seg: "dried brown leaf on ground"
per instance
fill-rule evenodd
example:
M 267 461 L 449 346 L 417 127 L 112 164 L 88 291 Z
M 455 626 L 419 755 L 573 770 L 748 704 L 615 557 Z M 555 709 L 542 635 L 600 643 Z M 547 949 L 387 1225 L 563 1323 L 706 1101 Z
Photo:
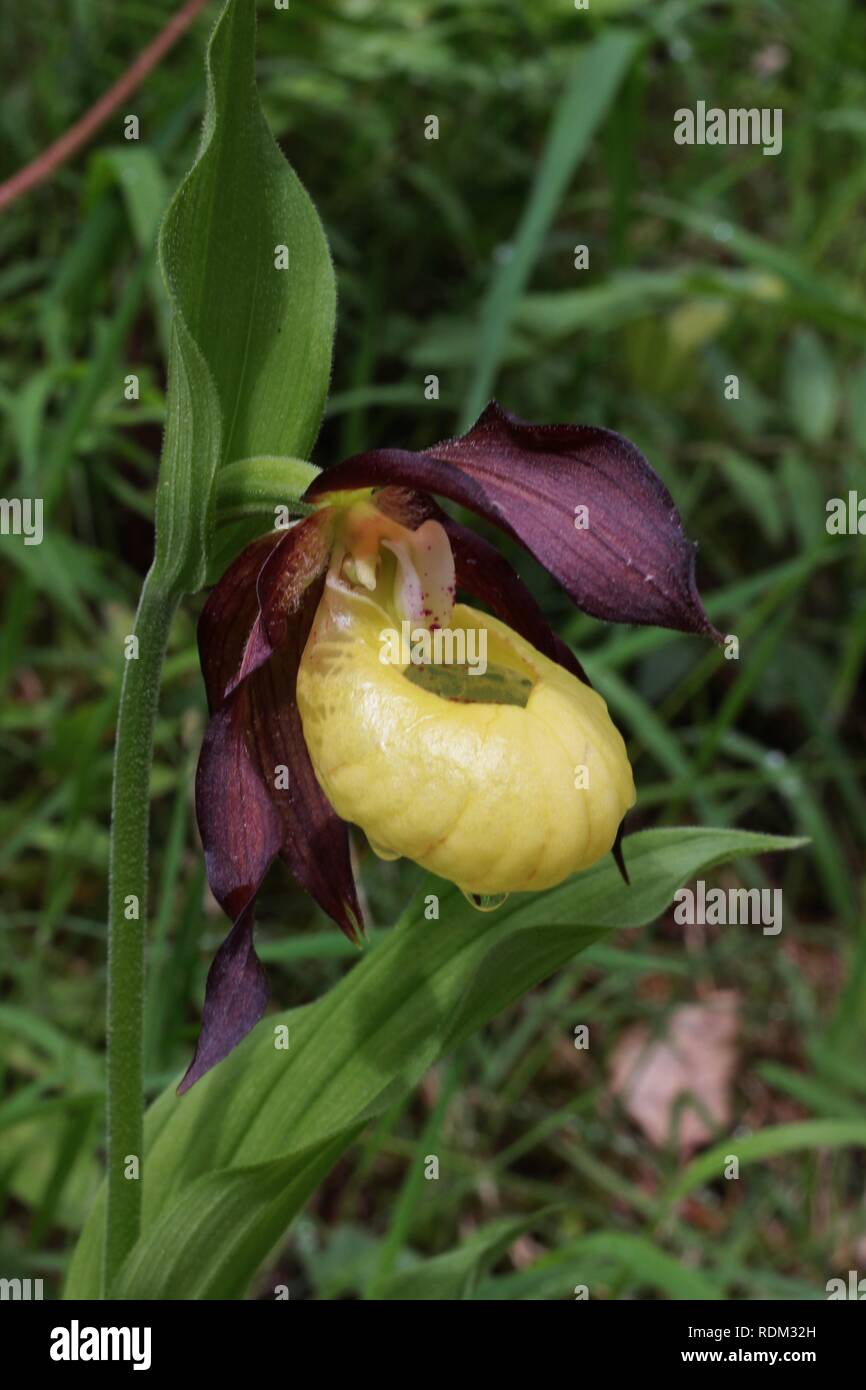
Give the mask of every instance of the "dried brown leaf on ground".
M 640 1127 L 653 1145 L 659 1149 L 673 1142 L 683 1156 L 708 1143 L 714 1134 L 730 1125 L 732 1116 L 731 1091 L 737 1056 L 736 1044 L 738 997 L 734 991 L 716 991 L 700 1003 L 680 1006 L 671 1012 L 664 1035 L 655 1038 L 645 1024 L 638 1025 L 625 1032 L 614 1049 L 611 1066 L 610 1094 L 619 1098 L 632 1121 Z

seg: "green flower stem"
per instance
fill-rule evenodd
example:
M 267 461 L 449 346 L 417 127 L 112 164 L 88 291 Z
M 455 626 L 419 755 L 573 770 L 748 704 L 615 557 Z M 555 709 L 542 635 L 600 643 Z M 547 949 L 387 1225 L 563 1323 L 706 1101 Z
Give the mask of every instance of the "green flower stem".
M 178 596 L 161 590 L 151 571 L 143 586 L 134 631 L 138 641 L 138 657 L 126 660 L 119 705 L 115 747 L 110 856 L 107 1039 L 107 1181 L 108 1193 L 103 1272 L 103 1298 L 108 1294 L 121 1265 L 139 1236 L 142 1200 L 144 951 L 147 915 L 147 884 L 150 774 L 161 671 Z M 128 1176 L 132 1156 L 137 1159 L 137 1176 Z

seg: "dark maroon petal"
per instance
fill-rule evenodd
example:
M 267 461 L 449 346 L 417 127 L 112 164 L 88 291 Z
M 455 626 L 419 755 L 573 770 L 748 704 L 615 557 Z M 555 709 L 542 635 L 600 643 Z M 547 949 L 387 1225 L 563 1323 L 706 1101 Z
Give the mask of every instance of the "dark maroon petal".
M 268 801 L 279 826 L 279 852 L 296 879 L 353 942 L 358 943 L 362 933 L 362 915 L 357 899 L 350 859 L 348 827 L 336 814 L 319 785 L 308 753 L 296 700 L 297 671 L 322 592 L 322 578 L 307 590 L 274 655 L 248 678 L 238 692 L 246 708 L 247 745 L 253 755 L 262 781 L 268 788 Z M 288 786 L 276 787 L 276 768 L 288 769 Z
M 243 725 L 243 700 L 231 697 L 210 720 L 200 757 L 196 782 L 196 810 L 203 845 L 208 879 L 215 897 L 233 921 L 232 929 L 215 957 L 208 975 L 200 1034 L 194 1057 L 179 1087 L 180 1094 L 229 1053 L 263 1015 L 267 1001 L 267 981 L 253 946 L 255 896 L 269 865 L 280 849 L 280 825 L 247 748 Z
M 349 857 L 348 829 L 329 804 L 312 768 L 296 703 L 297 669 L 322 592 L 324 579 L 322 575 L 296 597 L 294 611 L 282 619 L 281 644 L 239 681 L 208 726 L 199 761 L 196 788 L 196 806 L 210 886 L 223 908 L 235 921 L 256 894 L 267 868 L 278 853 L 283 857 L 300 883 L 353 941 L 358 937 L 361 919 Z M 259 620 L 250 643 L 261 651 L 263 619 Z
M 198 625 L 198 639 L 201 664 L 210 711 L 216 709 L 238 678 L 247 642 L 259 612 L 256 581 L 266 559 L 285 537 L 286 533 L 273 532 L 252 542 L 231 565 L 211 592 L 203 608 Z
M 224 589 L 223 610 L 234 635 L 223 643 L 217 619 L 219 604 L 210 609 L 202 642 L 202 659 L 210 664 L 212 699 L 220 702 L 209 722 L 199 760 L 196 783 L 196 808 L 210 887 L 234 926 L 211 967 L 196 1057 L 181 1086 L 184 1090 L 231 1050 L 263 1013 L 267 996 L 263 973 L 252 946 L 255 896 L 273 859 L 280 854 L 302 886 L 354 941 L 360 937 L 362 920 L 350 862 L 348 832 L 321 790 L 309 759 L 296 702 L 297 668 L 321 597 L 330 549 L 331 520 L 325 512 L 305 519 L 266 548 L 256 541 L 257 555 L 234 563 L 235 579 Z M 252 610 L 236 587 L 241 574 L 257 596 Z M 225 655 L 232 648 L 237 667 L 230 673 Z M 237 637 L 248 623 L 251 611 L 255 612 L 242 645 Z
M 426 492 L 419 492 L 409 488 L 388 486 L 378 489 L 375 495 L 375 502 L 378 509 L 410 530 L 416 530 L 427 520 L 432 518 L 443 522 L 448 519 L 447 515 Z
M 199 621 L 198 636 L 199 654 L 211 711 L 215 710 L 236 684 L 270 656 L 270 651 L 282 641 L 281 633 L 297 599 L 309 583 L 327 567 L 333 532 L 333 512 L 327 507 L 284 531 L 272 532 L 251 543 L 232 564 L 208 597 Z
M 233 922 L 239 919 L 254 899 L 266 872 L 281 846 L 281 827 L 248 737 L 248 699 L 246 686 L 237 688 L 208 724 L 199 759 L 196 780 L 196 813 L 205 855 L 207 878 L 215 898 Z
M 721 638 L 705 615 L 694 580 L 695 547 L 685 537 L 671 495 L 636 447 L 616 433 L 596 427 L 565 425 L 535 426 L 519 420 L 492 403 L 465 437 L 440 443 L 421 454 L 385 449 L 355 456 L 320 475 L 306 492 L 307 500 L 323 497 L 333 490 L 389 485 L 440 494 L 472 509 L 516 538 L 552 573 L 582 610 L 603 620 L 656 625 Z M 576 508 L 587 507 L 588 529 L 575 527 Z
M 322 576 L 329 563 L 333 539 L 334 518 L 331 509 L 325 509 L 307 518 L 289 531 L 276 549 L 272 551 L 259 572 L 256 585 L 263 635 L 273 649 L 285 642 L 293 620 L 293 616 L 304 601 L 310 583 Z
M 231 1052 L 255 1025 L 265 1012 L 268 996 L 266 976 L 253 947 L 254 904 L 238 920 L 215 956 L 208 975 L 200 1035 L 193 1058 L 176 1092 L 182 1095 L 209 1070 Z

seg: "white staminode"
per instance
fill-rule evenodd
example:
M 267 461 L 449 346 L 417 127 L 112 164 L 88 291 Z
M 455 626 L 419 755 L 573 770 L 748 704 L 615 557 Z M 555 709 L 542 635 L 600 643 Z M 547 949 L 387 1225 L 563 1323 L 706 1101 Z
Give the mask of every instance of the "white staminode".
M 429 518 L 413 531 L 387 516 L 368 503 L 361 503 L 349 509 L 338 545 L 334 549 L 328 582 L 330 586 L 345 584 L 369 594 L 401 620 L 406 619 L 430 629 L 447 626 L 450 622 L 456 593 L 455 565 L 447 532 L 439 522 Z M 394 556 L 396 570 L 391 591 L 386 595 L 380 589 L 382 577 L 381 552 L 386 549 Z
M 415 531 L 404 530 L 402 537 L 383 537 L 382 545 L 394 555 L 397 563 L 397 574 L 394 586 L 394 603 L 399 616 L 430 629 L 446 627 L 451 619 L 456 589 L 456 579 L 454 561 L 448 536 L 441 524 L 432 519 L 426 521 Z

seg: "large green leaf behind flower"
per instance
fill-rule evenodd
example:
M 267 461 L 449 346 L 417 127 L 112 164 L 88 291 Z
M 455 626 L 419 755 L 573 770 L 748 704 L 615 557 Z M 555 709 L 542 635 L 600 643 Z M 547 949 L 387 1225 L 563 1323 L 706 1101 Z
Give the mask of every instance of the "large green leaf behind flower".
M 262 113 L 255 85 L 255 0 L 228 0 L 217 22 L 206 54 L 207 100 L 200 152 L 167 211 L 159 239 L 160 263 L 173 308 L 167 421 L 157 505 L 157 574 L 165 587 L 195 590 L 207 579 L 213 529 L 215 474 L 220 465 L 261 456 L 308 458 L 318 430 L 329 384 L 335 317 L 335 281 L 326 239 L 313 204 L 277 146 Z M 268 22 L 291 25 L 291 18 L 274 10 Z

